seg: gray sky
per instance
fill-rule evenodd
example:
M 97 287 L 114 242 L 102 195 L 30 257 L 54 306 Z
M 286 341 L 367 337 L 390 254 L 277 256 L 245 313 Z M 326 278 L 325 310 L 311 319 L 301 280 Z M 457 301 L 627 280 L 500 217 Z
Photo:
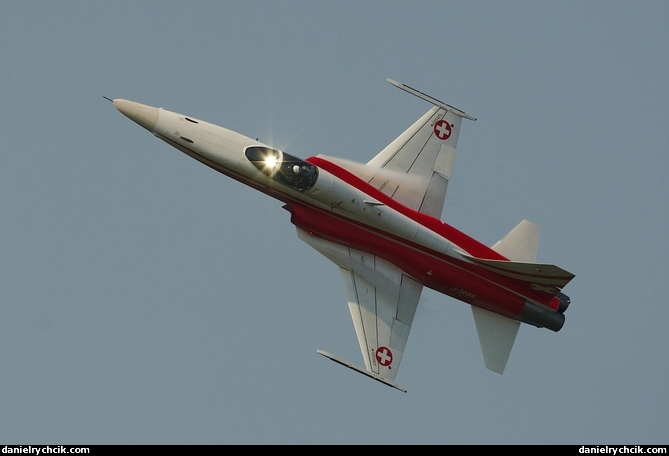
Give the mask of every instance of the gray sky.
M 0 120 L 4 129 L 0 181 L 0 443 L 37 444 L 203 443 L 666 444 L 669 425 L 667 274 L 669 270 L 667 108 L 669 104 L 669 3 L 664 1 L 456 2 L 451 1 L 61 2 L 16 2 L 5 2 L 0 20 Z M 320 153 L 366 162 L 431 107 L 385 83 L 389 76 L 479 117 L 477 122 L 464 121 L 443 220 L 491 246 L 525 217 L 543 227 L 537 261 L 557 264 L 577 275 L 564 291 L 573 299 L 564 328 L 558 333 L 523 325 L 503 377 L 485 369 L 469 307 L 426 289 L 422 296 L 397 381 L 406 395 L 335 364 L 315 353 L 320 348 L 361 365 L 362 360 L 336 267 L 297 238 L 281 203 L 214 172 L 166 145 L 121 115 L 102 96 L 125 98 L 183 113 L 233 129 L 303 158 Z

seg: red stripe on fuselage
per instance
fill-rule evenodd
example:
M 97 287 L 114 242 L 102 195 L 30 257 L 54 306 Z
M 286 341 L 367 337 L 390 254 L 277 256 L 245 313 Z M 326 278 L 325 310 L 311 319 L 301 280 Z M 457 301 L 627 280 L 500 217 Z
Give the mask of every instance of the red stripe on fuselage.
M 485 245 L 440 220 L 407 207 L 398 202 L 347 170 L 321 157 L 309 157 L 307 161 L 330 173 L 348 184 L 436 233 L 463 249 L 471 255 L 478 258 L 504 261 L 508 261 L 508 259 Z M 465 262 L 461 262 L 442 254 L 441 259 L 452 264 L 457 263 L 462 268 L 491 282 L 504 286 L 527 298 L 556 310 L 559 303 L 555 298 L 539 291 L 532 290 L 528 283 L 501 276 Z M 399 239 L 395 241 L 408 245 L 412 244 L 406 240 Z M 440 288 L 425 284 L 431 288 L 441 291 Z M 380 257 L 385 257 L 381 250 Z M 398 260 L 392 260 L 395 264 Z
M 526 301 L 522 295 L 507 288 L 500 282 L 504 282 L 503 278 L 479 268 L 474 272 L 470 270 L 477 267 L 429 250 L 368 226 L 362 225 L 333 213 L 329 213 L 299 204 L 288 204 L 287 208 L 292 214 L 291 222 L 308 233 L 338 244 L 378 256 L 392 263 L 425 286 L 467 303 L 513 318 L 521 312 Z
M 333 242 L 377 255 L 391 262 L 407 273 L 420 280 L 426 286 L 465 302 L 512 317 L 521 312 L 526 296 L 535 301 L 556 309 L 557 305 L 548 304 L 544 297 L 512 281 L 472 264 L 439 254 L 419 245 L 352 220 L 331 211 L 326 211 L 301 199 L 296 199 L 281 190 L 282 185 L 270 186 L 260 184 L 255 180 L 221 165 L 185 146 L 161 135 L 159 137 L 196 160 L 221 173 L 287 204 L 295 225 L 308 231 L 314 231 L 320 236 Z M 349 172 L 323 159 L 312 157 L 307 160 L 372 197 L 432 230 L 476 256 L 491 259 L 506 259 L 484 245 L 437 219 L 410 209 L 400 204 Z M 475 294 L 474 299 L 468 293 Z
M 405 206 L 390 197 L 352 173 L 337 165 L 320 157 L 309 157 L 307 161 L 327 171 L 338 178 L 389 207 L 397 211 L 450 241 L 477 258 L 496 260 L 509 260 L 485 245 L 440 220 L 423 213 L 416 211 Z

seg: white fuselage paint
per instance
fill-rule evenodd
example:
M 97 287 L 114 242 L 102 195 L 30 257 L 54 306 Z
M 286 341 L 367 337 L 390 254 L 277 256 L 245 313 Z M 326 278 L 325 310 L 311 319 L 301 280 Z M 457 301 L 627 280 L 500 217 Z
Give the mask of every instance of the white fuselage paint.
M 276 192 L 284 194 L 287 200 L 303 202 L 327 211 L 336 210 L 338 215 L 420 245 L 427 249 L 463 260 L 462 256 L 456 252 L 465 250 L 438 234 L 396 210 L 385 205 L 374 202 L 368 203 L 371 197 L 323 169 L 319 169 L 319 176 L 315 186 L 304 192 L 277 183 L 256 168 L 246 157 L 244 153 L 247 147 L 255 146 L 272 147 L 233 131 L 213 124 L 166 110 L 161 108 L 153 131 L 154 135 L 192 157 L 217 170 L 243 181 L 253 182 L 262 187 L 271 188 Z

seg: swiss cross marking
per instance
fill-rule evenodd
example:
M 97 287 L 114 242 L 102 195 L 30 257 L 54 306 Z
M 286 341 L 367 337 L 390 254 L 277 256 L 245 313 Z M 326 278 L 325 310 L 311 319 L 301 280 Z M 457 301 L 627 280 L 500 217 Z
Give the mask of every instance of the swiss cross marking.
M 384 346 L 382 346 L 377 349 L 375 356 L 376 360 L 381 366 L 386 367 L 391 364 L 393 359 L 393 355 L 390 349 Z
M 435 123 L 434 128 L 434 132 L 437 137 L 442 140 L 447 140 L 450 136 L 452 132 L 451 126 L 446 120 L 442 119 Z

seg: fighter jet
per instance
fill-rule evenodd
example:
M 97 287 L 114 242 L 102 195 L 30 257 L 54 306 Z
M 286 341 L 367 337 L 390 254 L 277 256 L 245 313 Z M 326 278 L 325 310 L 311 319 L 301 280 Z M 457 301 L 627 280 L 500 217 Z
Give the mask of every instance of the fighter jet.
M 395 382 L 423 287 L 428 287 L 471 306 L 486 368 L 500 374 L 504 371 L 520 324 L 524 323 L 558 332 L 562 328 L 570 298 L 561 291 L 575 275 L 552 264 L 535 263 L 540 228 L 525 219 L 490 248 L 440 220 L 447 189 L 452 174 L 462 119 L 477 120 L 464 112 L 404 84 L 388 79 L 392 85 L 433 105 L 425 114 L 380 152 L 365 164 L 322 155 L 302 159 L 241 134 L 193 117 L 123 99 L 110 100 L 120 112 L 171 146 L 209 167 L 282 202 L 296 228 L 298 237 L 337 265 L 364 361 L 363 368 L 325 351 L 317 350 L 319 354 L 385 384 L 404 392 Z

